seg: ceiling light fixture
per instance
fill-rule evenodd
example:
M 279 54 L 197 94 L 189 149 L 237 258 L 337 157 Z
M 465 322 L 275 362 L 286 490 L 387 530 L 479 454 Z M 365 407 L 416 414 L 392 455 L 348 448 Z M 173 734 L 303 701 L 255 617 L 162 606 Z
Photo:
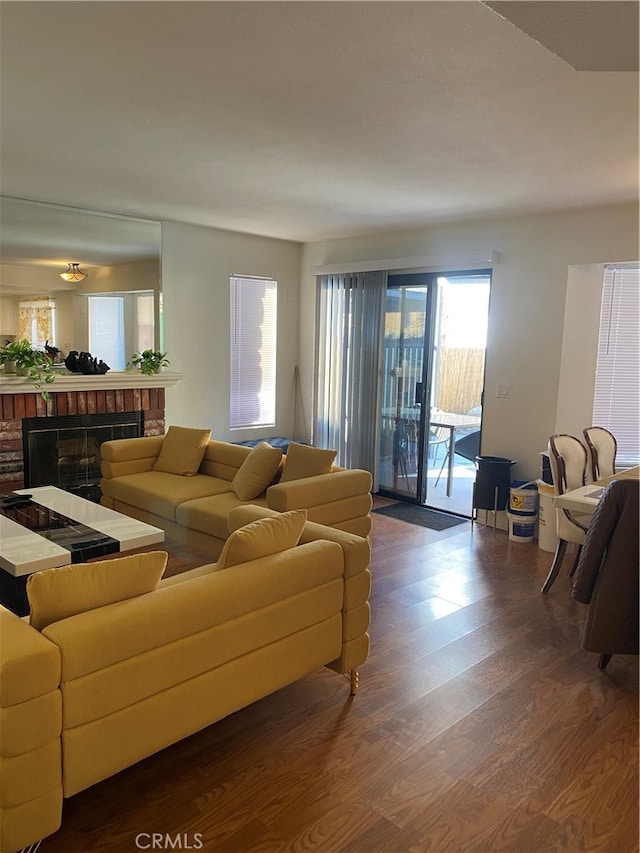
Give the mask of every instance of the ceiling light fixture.
M 79 270 L 79 265 L 78 261 L 73 263 L 69 263 L 67 271 L 60 273 L 60 277 L 67 281 L 72 282 L 81 281 L 86 278 L 88 274 Z

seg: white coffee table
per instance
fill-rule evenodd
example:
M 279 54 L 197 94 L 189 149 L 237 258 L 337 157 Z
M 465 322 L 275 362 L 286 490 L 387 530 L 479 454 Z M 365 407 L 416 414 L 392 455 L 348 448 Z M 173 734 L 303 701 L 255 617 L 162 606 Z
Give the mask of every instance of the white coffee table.
M 164 541 L 164 530 L 134 519 L 51 485 L 37 488 L 18 490 L 17 494 L 31 495 L 34 506 L 30 512 L 51 510 L 95 532 L 95 536 L 85 530 L 78 531 L 78 542 L 74 542 L 74 528 L 65 528 L 70 532 L 64 545 L 53 541 L 44 534 L 33 531 L 12 519 L 0 514 L 0 567 L 3 571 L 0 603 L 4 603 L 6 588 L 24 589 L 27 576 L 32 573 L 83 561 L 92 557 L 124 552 Z M 26 599 L 22 593 L 23 607 Z M 13 601 L 4 604 L 10 607 Z

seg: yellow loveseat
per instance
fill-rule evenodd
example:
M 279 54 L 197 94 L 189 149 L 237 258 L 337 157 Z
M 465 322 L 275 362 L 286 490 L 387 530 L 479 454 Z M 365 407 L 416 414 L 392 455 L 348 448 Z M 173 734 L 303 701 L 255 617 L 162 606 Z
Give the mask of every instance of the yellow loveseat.
M 229 539 L 219 562 L 158 582 L 155 589 L 88 610 L 73 599 L 68 615 L 59 619 L 64 602 L 56 595 L 45 619 L 32 603 L 32 619 L 37 612 L 40 630 L 0 606 L 0 849 L 5 853 L 22 848 L 56 831 L 61 822 L 63 800 L 325 665 L 350 677 L 352 693 L 357 686 L 357 668 L 367 659 L 369 644 L 370 545 L 366 538 L 301 520 L 298 545 L 253 559 L 245 540 L 249 531 L 283 515 L 256 507 L 241 507 L 230 514 Z M 41 588 L 53 590 L 64 573 L 109 570 L 141 555 L 40 572 Z M 156 560 L 161 551 L 142 555 L 142 559 Z
M 170 426 L 167 435 L 108 441 L 101 445 L 102 467 L 101 504 L 163 529 L 170 538 L 218 557 L 226 539 L 229 513 L 238 506 L 253 504 L 281 512 L 306 508 L 309 520 L 364 537 L 371 531 L 372 481 L 370 472 L 359 469 L 343 469 L 330 463 L 336 453 L 292 444 L 286 456 L 279 450 L 261 445 L 255 448 L 214 440 L 205 440 L 208 432 Z M 202 453 L 190 467 L 171 464 L 173 450 L 168 446 L 173 435 L 189 437 L 200 433 Z M 238 488 L 238 479 L 253 461 L 270 456 L 266 463 L 250 482 L 256 484 L 254 490 Z M 315 461 L 319 456 L 326 472 L 308 476 L 307 459 Z M 303 464 L 291 468 L 291 455 L 303 458 Z M 286 479 L 287 468 L 302 474 L 300 478 Z M 170 464 L 161 464 L 164 457 Z M 266 472 L 262 482 L 259 475 Z

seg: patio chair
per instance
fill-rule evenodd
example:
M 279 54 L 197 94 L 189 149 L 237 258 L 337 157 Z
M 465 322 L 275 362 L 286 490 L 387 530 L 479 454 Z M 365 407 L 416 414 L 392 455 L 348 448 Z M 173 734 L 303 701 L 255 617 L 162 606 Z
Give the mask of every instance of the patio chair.
M 455 441 L 453 450 L 454 455 L 458 455 L 470 461 L 474 461 L 480 450 L 480 430 L 477 430 L 467 435 L 463 436 Z M 450 450 L 449 448 L 443 462 L 435 484 L 437 486 L 442 473 L 448 461 Z

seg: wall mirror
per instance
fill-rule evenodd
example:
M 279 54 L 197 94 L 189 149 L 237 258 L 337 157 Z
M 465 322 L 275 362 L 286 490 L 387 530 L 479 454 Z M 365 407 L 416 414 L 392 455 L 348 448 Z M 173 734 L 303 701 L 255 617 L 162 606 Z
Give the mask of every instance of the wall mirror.
M 0 344 L 19 336 L 33 315 L 32 335 L 25 335 L 36 343 L 43 344 L 36 336 L 45 336 L 36 320 L 36 308 L 46 303 L 54 308 L 51 344 L 60 349 L 62 357 L 70 350 L 86 351 L 108 363 L 114 369 L 123 369 L 133 352 L 150 347 L 162 350 L 161 226 L 159 222 L 66 207 L 34 201 L 0 197 Z M 69 282 L 60 277 L 70 263 L 77 263 L 86 276 L 83 280 Z

